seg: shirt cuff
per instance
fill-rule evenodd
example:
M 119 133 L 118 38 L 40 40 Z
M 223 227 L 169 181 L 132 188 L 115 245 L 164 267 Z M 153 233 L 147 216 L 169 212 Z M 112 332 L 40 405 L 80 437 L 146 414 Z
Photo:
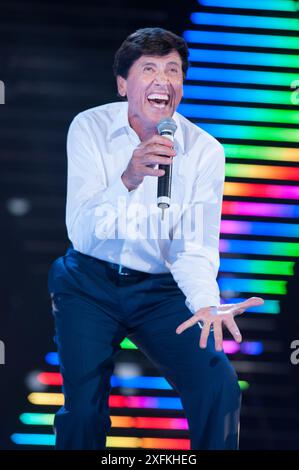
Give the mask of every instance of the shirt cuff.
M 220 304 L 220 297 L 218 296 L 205 295 L 196 296 L 196 297 L 190 301 L 186 300 L 186 305 L 193 314 L 198 310 L 202 308 L 213 306 L 219 306 Z
M 105 194 L 105 198 L 107 202 L 109 202 L 114 205 L 117 201 L 119 197 L 121 197 L 130 198 L 133 193 L 134 195 L 135 189 L 130 191 L 128 189 L 123 182 L 121 176 L 120 176 L 106 189 Z

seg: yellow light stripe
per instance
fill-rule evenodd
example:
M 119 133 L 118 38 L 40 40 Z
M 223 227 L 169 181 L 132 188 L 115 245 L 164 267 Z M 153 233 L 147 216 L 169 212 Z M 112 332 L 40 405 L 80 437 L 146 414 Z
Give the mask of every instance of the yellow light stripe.
M 64 397 L 62 393 L 47 393 L 33 392 L 28 395 L 28 401 L 33 404 L 38 405 L 45 405 L 62 406 L 64 403 Z

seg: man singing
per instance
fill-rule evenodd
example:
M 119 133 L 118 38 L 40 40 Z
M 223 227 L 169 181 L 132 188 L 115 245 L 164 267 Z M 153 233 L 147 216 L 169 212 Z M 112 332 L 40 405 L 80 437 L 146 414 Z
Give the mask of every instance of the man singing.
M 224 154 L 222 145 L 213 137 L 176 112 L 183 93 L 183 82 L 188 66 L 188 49 L 184 40 L 171 32 L 160 28 L 144 28 L 130 35 L 116 52 L 114 64 L 118 93 L 124 100 L 88 109 L 78 114 L 71 123 L 67 140 L 68 166 L 66 224 L 71 245 L 66 254 L 56 260 L 51 266 L 48 285 L 51 296 L 65 403 L 55 416 L 56 449 L 105 449 L 106 436 L 111 426 L 108 403 L 111 377 L 120 343 L 126 336 L 142 351 L 179 394 L 188 423 L 192 449 L 238 449 L 240 390 L 236 374 L 222 348 L 222 326 L 227 327 L 235 340 L 241 342 L 241 334 L 233 318 L 249 307 L 263 303 L 261 298 L 251 298 L 241 303 L 230 305 L 220 305 L 219 290 L 216 280 L 219 264 L 219 233 L 224 175 Z M 159 165 L 172 165 L 171 203 L 163 219 L 157 203 L 157 185 L 164 172 Z M 173 141 L 157 132 L 157 123 L 171 117 L 177 125 Z

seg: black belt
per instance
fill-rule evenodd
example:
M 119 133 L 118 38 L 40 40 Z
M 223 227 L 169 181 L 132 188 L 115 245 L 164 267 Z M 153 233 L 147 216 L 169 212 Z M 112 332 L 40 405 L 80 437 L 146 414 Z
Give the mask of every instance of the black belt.
M 121 276 L 135 276 L 148 275 L 149 273 L 132 269 L 127 267 L 120 264 L 109 262 L 105 261 L 105 265 L 106 263 L 108 267 L 117 273 Z

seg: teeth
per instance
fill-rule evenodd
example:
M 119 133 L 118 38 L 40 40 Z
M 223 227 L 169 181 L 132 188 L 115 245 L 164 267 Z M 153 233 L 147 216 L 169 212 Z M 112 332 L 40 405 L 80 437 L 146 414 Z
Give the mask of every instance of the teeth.
M 153 99 L 155 99 L 168 101 L 169 97 L 168 95 L 164 94 L 151 94 L 146 98 L 151 99 L 155 100 Z
M 157 108 L 158 108 L 162 109 L 160 108 L 165 108 L 166 106 L 166 104 L 164 103 L 155 103 L 154 101 L 153 106 Z

